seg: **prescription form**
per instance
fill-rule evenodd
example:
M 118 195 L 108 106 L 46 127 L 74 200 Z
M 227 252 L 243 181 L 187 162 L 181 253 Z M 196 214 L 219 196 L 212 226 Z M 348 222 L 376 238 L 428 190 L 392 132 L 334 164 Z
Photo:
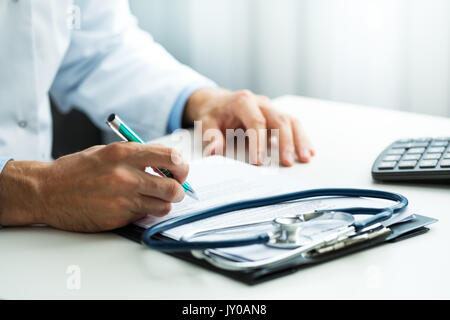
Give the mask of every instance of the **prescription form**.
M 171 212 L 163 218 L 148 216 L 134 223 L 140 227 L 147 228 L 155 224 L 177 216 L 187 214 L 241 200 L 253 199 L 307 189 L 301 181 L 290 176 L 281 174 L 277 168 L 271 167 L 257 167 L 238 161 L 220 156 L 213 156 L 199 159 L 190 164 L 189 174 L 187 179 L 196 191 L 199 197 L 198 201 L 186 196 L 182 202 L 173 204 Z M 163 235 L 178 241 L 185 235 L 206 230 L 273 220 L 274 218 L 312 212 L 316 210 L 355 207 L 386 207 L 392 205 L 391 201 L 375 199 L 338 197 L 330 197 L 326 198 L 306 199 L 286 203 L 256 208 L 240 210 L 205 219 L 174 228 L 163 233 Z M 242 247 L 217 249 L 215 252 L 232 259 L 240 261 L 254 261 L 271 257 L 284 253 L 285 249 L 272 248 L 261 244 Z M 237 232 L 219 233 L 194 240 L 214 240 L 235 237 L 243 237 L 271 230 L 270 223 L 254 227 L 241 229 Z M 382 223 L 387 226 L 414 218 L 410 208 Z

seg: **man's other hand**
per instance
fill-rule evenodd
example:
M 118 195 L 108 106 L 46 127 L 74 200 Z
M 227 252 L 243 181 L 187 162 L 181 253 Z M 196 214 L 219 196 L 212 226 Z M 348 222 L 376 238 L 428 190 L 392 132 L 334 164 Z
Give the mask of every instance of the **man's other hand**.
M 275 129 L 279 129 L 279 156 L 282 166 L 292 166 L 297 158 L 299 162 L 309 162 L 311 157 L 315 154 L 314 150 L 299 120 L 278 111 L 272 106 L 270 99 L 264 96 L 254 94 L 247 90 L 232 92 L 228 90 L 218 88 L 208 89 L 196 90 L 188 100 L 183 117 L 185 125 L 189 125 L 196 121 L 202 121 L 202 128 L 204 132 L 209 129 L 216 129 L 223 134 L 206 146 L 204 153 L 208 155 L 217 153 L 222 154 L 225 147 L 225 137 L 226 129 L 255 129 L 257 142 L 255 146 L 250 145 L 249 156 L 253 164 L 262 164 L 266 150 L 268 131 Z

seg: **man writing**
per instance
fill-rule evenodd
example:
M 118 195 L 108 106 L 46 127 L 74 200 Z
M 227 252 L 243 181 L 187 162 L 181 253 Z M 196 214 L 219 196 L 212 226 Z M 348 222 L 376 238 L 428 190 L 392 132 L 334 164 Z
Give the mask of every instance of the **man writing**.
M 142 137 L 147 140 L 172 132 L 178 128 L 191 125 L 195 121 L 202 121 L 203 130 L 214 128 L 224 133 L 226 129 L 240 128 L 253 129 L 260 133 L 263 129 L 279 129 L 280 160 L 283 165 L 290 166 L 297 160 L 307 163 L 314 152 L 298 120 L 276 111 L 268 98 L 245 90 L 236 92 L 217 87 L 215 83 L 178 62 L 147 34 L 139 29 L 126 0 L 95 1 L 45 0 L 4 0 L 0 5 L 0 226 L 14 226 L 42 223 L 64 230 L 91 232 L 115 229 L 150 214 L 160 216 L 167 214 L 171 208 L 171 203 L 181 201 L 184 196 L 182 185 L 188 173 L 188 166 L 174 150 L 158 145 L 142 145 L 134 143 L 115 143 L 105 146 L 95 146 L 83 151 L 50 161 L 51 133 L 51 119 L 49 105 L 49 94 L 64 113 L 73 107 L 83 110 L 98 126 L 102 125 L 111 112 L 127 114 L 127 123 Z M 80 29 L 69 29 L 66 24 L 67 10 L 73 5 L 80 9 Z M 143 171 L 147 166 L 168 168 L 173 174 L 174 180 L 147 174 Z M 253 156 L 257 164 L 262 163 L 266 136 L 259 134 Z M 223 141 L 216 139 L 204 148 L 208 154 L 213 154 L 223 147 Z

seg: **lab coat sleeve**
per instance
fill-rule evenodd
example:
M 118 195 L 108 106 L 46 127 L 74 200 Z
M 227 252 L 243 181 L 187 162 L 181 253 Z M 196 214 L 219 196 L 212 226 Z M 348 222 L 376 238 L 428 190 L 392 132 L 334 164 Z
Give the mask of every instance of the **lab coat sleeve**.
M 71 42 L 50 90 L 50 93 L 56 104 L 65 113 L 73 107 L 83 110 L 99 127 L 106 130 L 105 121 L 110 113 L 116 113 L 145 140 L 152 139 L 173 130 L 176 123 L 180 122 L 184 104 L 188 97 L 179 100 L 182 93 L 191 92 L 188 88 L 214 87 L 215 83 L 174 59 L 165 49 L 154 41 L 150 35 L 139 28 L 126 0 L 114 0 L 102 1 L 101 6 L 97 1 L 82 0 L 73 2 L 80 8 L 80 28 L 72 31 Z M 172 111 L 178 100 L 178 107 Z
M 12 160 L 11 157 L 8 157 L 0 156 L 0 175 L 3 170 L 3 169 L 9 160 Z
M 2 172 L 4 167 L 7 163 L 9 160 L 13 160 L 9 157 L 0 156 L 0 176 Z M 0 226 L 0 230 L 2 228 L 1 224 Z

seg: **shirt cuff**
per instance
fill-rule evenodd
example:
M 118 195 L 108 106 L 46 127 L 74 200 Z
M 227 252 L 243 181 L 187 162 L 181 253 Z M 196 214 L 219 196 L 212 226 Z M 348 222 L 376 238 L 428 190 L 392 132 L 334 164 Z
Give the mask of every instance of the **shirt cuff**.
M 4 167 L 8 161 L 13 160 L 9 157 L 1 157 L 0 155 L 0 175 Z
M 212 86 L 207 86 L 203 83 L 204 84 L 197 84 L 191 85 L 183 89 L 177 98 L 172 108 L 169 118 L 167 128 L 167 133 L 172 133 L 176 130 L 182 127 L 182 120 L 185 106 L 187 101 L 194 92 L 199 89 L 206 88 Z
M 4 167 L 8 161 L 13 160 L 9 157 L 0 157 L 0 175 Z M 0 230 L 2 228 L 1 224 L 0 226 Z

